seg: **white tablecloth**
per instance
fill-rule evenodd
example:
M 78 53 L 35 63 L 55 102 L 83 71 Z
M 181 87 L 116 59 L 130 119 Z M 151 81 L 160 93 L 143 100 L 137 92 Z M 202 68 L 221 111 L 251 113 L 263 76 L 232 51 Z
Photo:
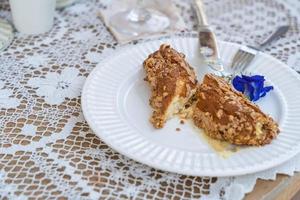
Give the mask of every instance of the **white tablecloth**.
M 185 176 L 156 170 L 131 160 L 115 152 L 94 135 L 83 118 L 80 106 L 80 93 L 85 79 L 93 68 L 118 45 L 104 25 L 97 16 L 99 11 L 106 8 L 107 0 L 82 0 L 67 8 L 57 11 L 54 27 L 49 33 L 35 36 L 29 36 L 18 34 L 10 47 L 5 51 L 0 53 L 0 163 L 0 199 L 33 199 L 37 198 L 46 199 L 93 199 L 97 198 L 106 199 L 199 199 L 240 199 L 248 192 L 252 190 L 257 178 L 274 179 L 277 173 L 292 174 L 300 169 L 300 155 L 295 157 L 289 162 L 270 170 L 246 176 L 222 178 Z M 300 41 L 299 26 L 300 0 L 205 0 L 209 20 L 215 29 L 218 38 L 222 40 L 254 45 L 260 42 L 279 25 L 290 24 L 291 28 L 287 35 L 266 48 L 265 52 L 283 61 L 296 70 L 300 71 Z M 191 10 L 190 1 L 175 0 L 174 2 L 181 12 L 190 31 L 195 27 L 195 18 Z M 11 21 L 11 17 L 7 1 L 1 0 L 0 9 L 0 16 Z

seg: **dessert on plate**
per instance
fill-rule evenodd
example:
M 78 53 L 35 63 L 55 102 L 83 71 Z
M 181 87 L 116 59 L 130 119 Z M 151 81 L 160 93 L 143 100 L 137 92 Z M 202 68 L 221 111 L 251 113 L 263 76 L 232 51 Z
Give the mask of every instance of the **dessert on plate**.
M 270 143 L 279 133 L 278 124 L 269 116 L 265 114 L 243 94 L 237 91 L 226 81 L 223 78 L 210 74 L 205 75 L 203 82 L 198 86 L 195 73 L 193 69 L 185 60 L 185 56 L 174 49 L 169 45 L 163 43 L 158 50 L 148 56 L 143 64 L 146 75 L 145 80 L 149 83 L 151 90 L 150 105 L 153 111 L 150 121 L 155 128 L 162 128 L 167 120 L 175 115 L 180 117 L 191 118 L 196 126 L 203 129 L 205 133 L 212 138 L 228 142 L 239 145 L 254 145 L 258 146 Z
M 198 88 L 196 96 L 197 101 L 194 107 L 193 116 L 194 124 L 198 127 L 203 129 L 207 135 L 215 139 L 227 141 L 233 144 L 242 145 L 262 145 L 270 143 L 275 138 L 279 132 L 278 124 L 273 119 L 262 112 L 259 107 L 250 101 L 241 93 L 234 90 L 231 85 L 221 78 L 211 74 L 206 74 L 203 81 Z
M 150 121 L 155 128 L 161 128 L 165 125 L 166 120 L 179 113 L 183 109 L 185 105 L 197 90 L 197 81 L 194 70 L 185 60 L 185 55 L 178 52 L 169 45 L 163 43 L 158 50 L 148 56 L 148 57 L 143 64 L 146 74 L 145 80 L 149 83 L 151 90 L 150 104 L 153 110 L 152 117 L 151 115 Z

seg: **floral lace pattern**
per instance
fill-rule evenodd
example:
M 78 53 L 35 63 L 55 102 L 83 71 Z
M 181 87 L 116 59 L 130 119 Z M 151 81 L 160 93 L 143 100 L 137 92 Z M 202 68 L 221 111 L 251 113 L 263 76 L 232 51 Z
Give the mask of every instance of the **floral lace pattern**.
M 64 101 L 66 97 L 71 98 L 77 98 L 80 94 L 81 89 L 84 83 L 85 77 L 81 76 L 78 76 L 79 70 L 75 68 L 64 68 L 60 74 L 54 72 L 50 72 L 46 74 L 44 78 L 33 78 L 28 81 L 28 85 L 33 88 L 37 88 L 35 91 L 38 96 L 44 96 L 45 102 L 49 104 L 60 104 Z
M 274 179 L 277 172 L 293 175 L 294 171 L 300 170 L 300 156 L 296 157 L 287 163 L 273 169 L 253 175 L 226 178 L 198 177 L 187 176 L 160 171 L 136 162 L 125 157 L 112 150 L 93 133 L 83 118 L 80 106 L 80 95 L 84 80 L 99 61 L 110 54 L 118 45 L 112 36 L 98 17 L 98 12 L 106 8 L 107 0 L 95 0 L 85 1 L 81 0 L 69 7 L 57 11 L 53 28 L 49 33 L 38 35 L 24 35 L 17 33 L 12 45 L 5 51 L 0 53 L 0 115 L 0 199 L 98 199 L 199 199 L 241 199 L 246 193 L 251 191 L 257 178 Z M 249 0 L 245 1 L 237 0 L 204 0 L 208 17 L 218 37 L 223 40 L 246 44 L 257 45 L 278 25 L 289 24 L 291 28 L 287 35 L 263 50 L 283 61 L 296 70 L 300 72 L 300 60 L 299 19 L 298 14 L 300 10 L 299 0 Z M 196 26 L 190 0 L 183 1 L 173 0 L 183 16 L 189 31 L 193 30 Z M 0 17 L 12 20 L 7 0 L 0 0 Z

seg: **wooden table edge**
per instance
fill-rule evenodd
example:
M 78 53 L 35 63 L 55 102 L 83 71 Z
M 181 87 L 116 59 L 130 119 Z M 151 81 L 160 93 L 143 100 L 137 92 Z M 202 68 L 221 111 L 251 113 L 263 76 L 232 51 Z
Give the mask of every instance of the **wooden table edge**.
M 277 175 L 276 180 L 264 180 L 258 179 L 254 188 L 253 191 L 247 194 L 244 199 L 247 200 L 287 200 L 291 199 L 296 195 L 299 190 L 300 192 L 300 172 L 296 173 L 292 176 L 284 175 L 281 174 Z

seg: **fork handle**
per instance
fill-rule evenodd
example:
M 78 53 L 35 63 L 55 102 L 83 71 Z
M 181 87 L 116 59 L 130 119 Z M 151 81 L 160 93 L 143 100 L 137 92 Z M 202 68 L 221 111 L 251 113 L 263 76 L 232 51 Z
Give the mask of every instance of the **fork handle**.
M 259 49 L 261 49 L 272 42 L 277 39 L 281 36 L 285 34 L 289 29 L 289 27 L 287 24 L 286 26 L 282 26 L 278 27 L 276 31 L 274 32 L 259 45 Z

